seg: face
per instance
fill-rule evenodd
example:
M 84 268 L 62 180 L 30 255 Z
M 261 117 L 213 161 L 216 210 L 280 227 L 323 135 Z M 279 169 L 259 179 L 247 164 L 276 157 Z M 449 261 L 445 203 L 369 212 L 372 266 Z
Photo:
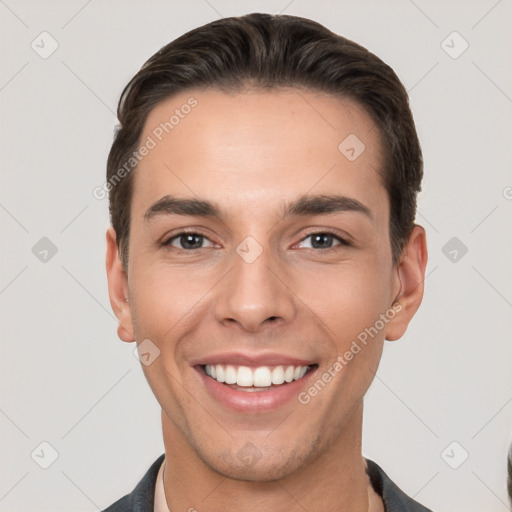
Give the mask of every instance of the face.
M 389 235 L 389 201 L 379 174 L 382 156 L 378 130 L 368 115 L 355 103 L 328 95 L 294 90 L 258 91 L 228 94 L 213 90 L 191 90 L 161 102 L 149 115 L 140 142 L 151 147 L 134 172 L 127 274 L 123 274 L 112 235 L 108 259 L 110 296 L 120 321 L 120 338 L 158 348 L 159 356 L 142 369 L 163 411 L 164 428 L 185 446 L 184 450 L 216 472 L 239 479 L 266 480 L 288 476 L 328 453 L 346 433 L 378 366 L 384 338 L 395 339 L 402 334 L 416 306 L 391 307 L 403 288 L 407 273 L 392 265 Z M 129 296 L 129 303 L 122 303 L 121 295 Z

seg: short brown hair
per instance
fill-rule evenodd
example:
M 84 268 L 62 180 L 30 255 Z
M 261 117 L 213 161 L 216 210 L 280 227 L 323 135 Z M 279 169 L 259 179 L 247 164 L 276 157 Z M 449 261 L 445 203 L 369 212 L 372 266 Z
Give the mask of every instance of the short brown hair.
M 409 104 L 407 92 L 394 71 L 380 59 L 363 47 L 329 30 L 317 22 L 295 16 L 254 13 L 243 16 L 220 19 L 190 31 L 163 47 L 146 62 L 122 92 L 117 110 L 119 123 L 108 158 L 107 169 L 111 222 L 116 232 L 121 259 L 126 266 L 130 225 L 130 208 L 133 189 L 132 172 L 123 173 L 123 178 L 115 182 L 116 174 L 137 149 L 147 116 L 158 103 L 174 94 L 196 87 L 217 89 L 228 92 L 241 91 L 248 86 L 265 88 L 294 87 L 327 93 L 355 100 L 371 117 L 379 129 L 384 151 L 384 160 L 379 171 L 390 200 L 389 234 L 391 243 L 393 263 L 396 264 L 413 227 L 416 211 L 416 197 L 421 188 L 423 173 L 422 154 Z

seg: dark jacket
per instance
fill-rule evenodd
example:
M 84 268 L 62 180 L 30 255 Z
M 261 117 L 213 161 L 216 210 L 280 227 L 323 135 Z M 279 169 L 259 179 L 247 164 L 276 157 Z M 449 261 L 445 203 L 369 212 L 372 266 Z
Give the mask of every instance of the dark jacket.
M 377 493 L 382 497 L 385 507 L 386 512 L 432 512 L 409 497 L 394 484 L 379 465 L 367 458 L 368 472 L 372 485 Z M 165 454 L 162 454 L 151 466 L 132 492 L 121 498 L 102 512 L 153 512 L 156 481 L 159 469 L 165 458 Z

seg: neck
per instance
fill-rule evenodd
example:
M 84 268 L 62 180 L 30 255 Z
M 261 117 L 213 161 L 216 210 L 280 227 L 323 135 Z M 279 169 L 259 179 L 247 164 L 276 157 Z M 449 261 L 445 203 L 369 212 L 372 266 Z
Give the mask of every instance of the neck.
M 201 512 L 216 512 L 220 510 L 241 509 L 247 512 L 267 510 L 293 512 L 318 512 L 328 510 L 359 512 L 371 512 L 383 510 L 380 500 L 373 490 L 365 469 L 366 465 L 361 453 L 361 440 L 363 403 L 356 408 L 339 435 L 328 449 L 307 466 L 282 479 L 264 482 L 235 480 L 219 473 L 203 462 L 168 416 L 162 410 L 162 422 L 165 451 L 164 487 L 167 504 L 170 511 L 187 510 L 197 510 Z

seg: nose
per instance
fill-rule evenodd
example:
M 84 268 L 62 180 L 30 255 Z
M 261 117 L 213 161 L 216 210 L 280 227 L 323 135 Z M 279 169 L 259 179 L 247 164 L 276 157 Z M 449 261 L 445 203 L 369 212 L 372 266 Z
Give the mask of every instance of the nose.
M 241 329 L 251 332 L 258 332 L 273 324 L 277 325 L 291 322 L 295 316 L 297 311 L 294 294 L 287 283 L 290 279 L 281 266 L 273 262 L 268 249 L 264 249 L 260 255 L 253 261 L 244 258 L 236 252 L 233 257 L 233 262 L 229 272 L 219 284 L 218 294 L 215 307 L 216 320 L 225 325 L 235 324 Z

